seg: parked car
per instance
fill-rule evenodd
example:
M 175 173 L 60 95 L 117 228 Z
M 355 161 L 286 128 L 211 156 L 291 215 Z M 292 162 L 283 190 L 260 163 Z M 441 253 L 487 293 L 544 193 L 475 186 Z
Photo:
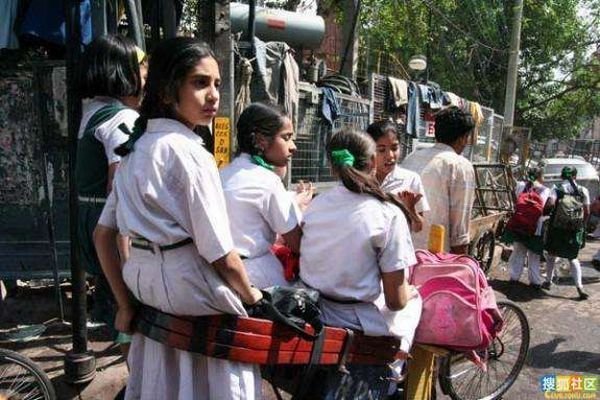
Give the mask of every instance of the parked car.
M 598 172 L 594 167 L 594 166 L 581 157 L 576 157 L 572 158 L 547 158 L 542 160 L 538 165 L 543 166 L 544 170 L 544 182 L 547 187 L 553 187 L 555 183 L 561 182 L 560 174 L 563 167 L 568 166 L 575 167 L 577 170 L 577 182 L 588 189 L 590 196 L 590 200 L 593 201 L 600 193 L 600 178 Z

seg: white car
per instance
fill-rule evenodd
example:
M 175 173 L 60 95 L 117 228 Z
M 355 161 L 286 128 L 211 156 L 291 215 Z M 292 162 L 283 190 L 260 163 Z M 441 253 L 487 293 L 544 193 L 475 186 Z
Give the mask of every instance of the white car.
M 539 164 L 539 167 L 543 165 L 544 171 L 544 182 L 546 186 L 552 188 L 554 184 L 562 181 L 561 176 L 560 178 L 562 168 L 566 166 L 570 166 L 577 169 L 577 183 L 587 188 L 589 192 L 591 202 L 600 194 L 600 178 L 598 172 L 594 167 L 594 166 L 580 157 L 576 157 L 574 158 L 547 158 L 542 160 Z

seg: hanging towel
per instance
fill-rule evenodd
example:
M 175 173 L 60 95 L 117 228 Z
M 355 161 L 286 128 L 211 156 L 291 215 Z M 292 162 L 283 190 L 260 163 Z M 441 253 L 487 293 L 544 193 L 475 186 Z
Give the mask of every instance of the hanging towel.
M 480 104 L 476 102 L 470 102 L 470 112 L 477 127 L 479 127 L 482 123 L 484 119 L 484 117 Z
M 459 107 L 461 106 L 461 98 L 455 94 L 451 92 L 444 92 L 444 105 Z
M 388 83 L 390 98 L 390 104 L 394 110 L 408 103 L 408 86 L 406 81 L 404 80 L 391 77 L 388 77 Z

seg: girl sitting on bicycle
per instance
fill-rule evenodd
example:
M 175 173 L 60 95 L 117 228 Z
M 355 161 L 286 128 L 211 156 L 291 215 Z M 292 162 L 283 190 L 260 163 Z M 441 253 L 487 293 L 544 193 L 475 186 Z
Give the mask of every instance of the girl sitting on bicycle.
M 420 176 L 414 172 L 399 166 L 398 162 L 400 158 L 400 144 L 396 124 L 389 121 L 378 121 L 368 126 L 367 132 L 376 143 L 376 171 L 375 175 L 383 191 L 398 195 L 411 213 L 411 231 L 417 232 L 422 231 L 423 213 L 430 210 L 429 204 L 427 200 Z
M 245 258 L 244 262 L 251 282 L 259 288 L 264 288 L 275 285 L 284 286 L 288 284 L 284 277 L 282 264 L 271 251 L 271 247 L 275 242 L 277 234 L 281 234 L 286 244 L 293 253 L 299 253 L 301 230 L 300 226 L 301 214 L 298 206 L 292 196 L 288 193 L 275 169 L 286 167 L 296 149 L 293 138 L 294 134 L 291 119 L 278 108 L 259 103 L 253 103 L 242 112 L 237 123 L 238 154 L 231 164 L 221 170 L 221 178 L 228 211 L 230 218 L 230 226 L 236 250 Z
M 146 91 L 138 121 L 130 140 L 117 149 L 123 157 L 114 184 L 95 233 L 96 243 L 102 266 L 118 303 L 116 328 L 129 334 L 135 311 L 133 297 L 135 301 L 173 315 L 201 316 L 219 314 L 247 315 L 242 303 L 253 304 L 262 298 L 261 292 L 250 285 L 242 261 L 233 246 L 223 194 L 215 161 L 193 128 L 211 124 L 219 105 L 220 72 L 215 56 L 207 45 L 194 39 L 180 37 L 166 40 L 156 46 L 150 61 Z M 260 396 L 260 376 L 256 365 L 213 358 L 177 349 L 134 332 L 129 356 L 130 374 L 126 395 L 126 399 L 253 399 Z M 132 245 L 130 256 L 121 269 L 115 249 L 116 232 L 131 237 Z
M 381 189 L 375 177 L 375 143 L 367 134 L 353 131 L 340 131 L 330 139 L 326 151 L 333 173 L 341 182 L 335 187 L 313 199 L 304 216 L 303 235 L 301 243 L 300 278 L 307 286 L 317 289 L 321 294 L 320 304 L 323 322 L 328 325 L 359 330 L 370 336 L 395 336 L 401 339 L 401 351 L 409 352 L 421 312 L 421 300 L 416 290 L 408 284 L 406 270 L 416 262 L 407 220 L 398 203 Z M 351 379 L 351 390 L 365 390 L 372 399 L 384 398 L 388 393 L 391 369 L 386 366 L 349 366 L 350 376 L 344 378 L 345 382 Z M 339 386 L 344 375 L 333 369 L 329 372 L 324 397 L 329 398 Z

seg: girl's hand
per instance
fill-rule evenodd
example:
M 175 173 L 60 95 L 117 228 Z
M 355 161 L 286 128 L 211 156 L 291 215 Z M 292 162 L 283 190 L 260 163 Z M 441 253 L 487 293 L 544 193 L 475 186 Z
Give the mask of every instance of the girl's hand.
M 398 193 L 398 196 L 409 209 L 413 212 L 415 212 L 415 207 L 418 202 L 419 202 L 423 195 L 421 194 L 411 192 L 407 191 L 403 191 Z
M 314 185 L 310 182 L 305 183 L 304 181 L 300 180 L 296 186 L 296 202 L 303 213 L 308 206 L 314 195 Z
M 115 321 L 115 328 L 120 332 L 128 334 L 132 334 L 133 332 L 132 325 L 132 321 L 135 315 L 135 308 L 129 304 L 125 306 L 119 306 L 116 314 Z

